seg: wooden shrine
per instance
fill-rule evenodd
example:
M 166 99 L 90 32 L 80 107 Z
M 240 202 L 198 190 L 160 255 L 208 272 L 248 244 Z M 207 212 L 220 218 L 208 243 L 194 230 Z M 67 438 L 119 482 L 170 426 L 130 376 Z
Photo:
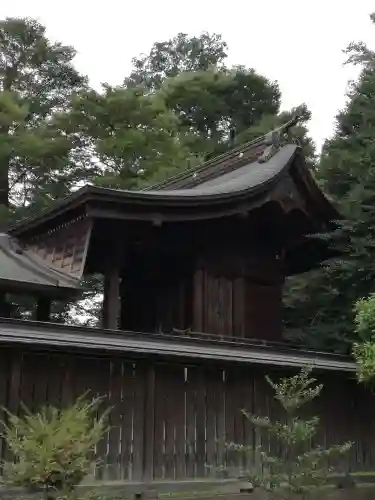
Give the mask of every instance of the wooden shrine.
M 17 269 L 10 272 L 4 293 L 20 282 L 25 290 L 54 299 L 76 295 L 81 277 L 100 274 L 105 278 L 101 328 L 88 328 L 3 318 L 0 324 L 0 404 L 17 411 L 22 400 L 32 409 L 44 403 L 66 404 L 88 389 L 107 398 L 112 407 L 111 431 L 97 451 L 104 460 L 104 467 L 96 472 L 98 478 L 141 480 L 206 477 L 212 465 L 239 466 L 225 450 L 224 441 L 260 443 L 239 410 L 244 407 L 255 413 L 278 415 L 264 380 L 265 373 L 284 374 L 301 366 L 314 365 L 325 385 L 324 393 L 314 410 L 323 415 L 322 438 L 326 444 L 352 440 L 356 442 L 346 465 L 352 470 L 367 470 L 375 466 L 375 440 L 368 438 L 373 421 L 372 396 L 356 384 L 354 363 L 349 357 L 306 351 L 283 342 L 282 319 L 282 287 L 287 276 L 308 271 L 335 254 L 317 234 L 333 230 L 339 214 L 317 186 L 307 166 L 301 147 L 291 140 L 287 130 L 296 123 L 291 121 L 280 129 L 143 191 L 124 191 L 92 186 L 83 187 L 47 210 L 10 228 L 6 237 L 13 247 L 11 258 Z
M 285 142 L 287 127 L 244 146 L 145 191 L 121 191 L 92 186 L 84 187 L 36 218 L 23 221 L 10 231 L 25 247 L 55 269 L 76 279 L 86 274 L 102 273 L 105 279 L 103 328 L 145 332 L 187 330 L 230 336 L 274 340 L 282 340 L 282 287 L 286 276 L 308 270 L 330 255 L 330 251 L 322 241 L 311 237 L 314 233 L 330 230 L 331 221 L 339 215 L 317 187 L 307 167 L 300 146 Z

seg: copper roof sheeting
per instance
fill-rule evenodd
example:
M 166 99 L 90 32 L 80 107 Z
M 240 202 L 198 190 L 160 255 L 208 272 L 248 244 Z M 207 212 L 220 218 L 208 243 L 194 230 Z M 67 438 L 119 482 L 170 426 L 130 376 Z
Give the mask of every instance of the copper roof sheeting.
M 321 370 L 339 371 L 355 373 L 356 366 L 353 360 L 346 356 L 322 353 L 277 345 L 257 344 L 245 339 L 235 341 L 231 339 L 214 339 L 212 334 L 209 339 L 200 334 L 193 334 L 189 336 L 166 334 L 143 333 L 97 329 L 93 328 L 67 326 L 59 324 L 43 323 L 38 322 L 0 319 L 0 345 L 29 345 L 38 346 L 44 350 L 60 348 L 67 350 L 98 351 L 138 357 L 147 356 L 180 360 L 209 360 L 219 362 L 233 362 L 243 364 L 293 367 L 298 368 L 308 366 Z

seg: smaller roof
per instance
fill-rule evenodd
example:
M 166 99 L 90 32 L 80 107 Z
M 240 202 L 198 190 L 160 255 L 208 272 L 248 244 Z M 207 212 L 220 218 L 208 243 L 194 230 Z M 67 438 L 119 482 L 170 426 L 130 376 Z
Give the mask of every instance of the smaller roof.
M 48 293 L 54 296 L 76 294 L 80 288 L 78 279 L 60 272 L 47 265 L 41 258 L 21 246 L 16 239 L 5 233 L 0 233 L 0 287 L 10 291 L 36 291 L 42 293 Z

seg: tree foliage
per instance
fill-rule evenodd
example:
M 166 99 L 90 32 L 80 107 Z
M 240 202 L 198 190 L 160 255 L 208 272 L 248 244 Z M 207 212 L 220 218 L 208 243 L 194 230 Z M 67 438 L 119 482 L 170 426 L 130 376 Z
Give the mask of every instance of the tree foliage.
M 128 189 L 140 186 L 146 178 L 150 183 L 161 176 L 174 174 L 176 170 L 186 168 L 190 157 L 188 149 L 179 140 L 177 117 L 167 108 L 163 99 L 158 95 L 147 93 L 140 88 L 116 88 L 106 87 L 102 93 L 91 90 L 77 96 L 73 102 L 73 109 L 69 118 L 73 132 L 87 137 L 90 142 L 92 156 L 98 160 L 98 170 L 102 171 L 93 181 L 107 187 Z
M 22 417 L 7 412 L 8 419 L 3 424 L 5 430 L 3 435 L 15 460 L 4 463 L 4 478 L 7 483 L 32 489 L 37 488 L 42 488 L 46 497 L 54 493 L 59 497 L 71 494 L 89 472 L 92 466 L 94 448 L 107 430 L 107 421 L 108 411 L 102 412 L 101 416 L 97 417 L 101 400 L 97 398 L 87 402 L 84 396 L 77 400 L 75 404 L 62 410 L 51 406 L 42 407 L 35 415 L 25 408 L 25 413 Z
M 354 304 L 360 299 L 369 295 L 375 291 L 375 130 L 375 68 L 369 59 L 366 47 L 360 44 L 350 44 L 351 60 L 359 61 L 362 53 L 365 63 L 358 80 L 351 85 L 345 109 L 337 117 L 335 135 L 325 143 L 316 175 L 321 186 L 337 205 L 343 217 L 339 224 L 339 229 L 332 236 L 332 243 L 341 252 L 341 256 L 308 275 L 290 280 L 286 318 L 287 325 L 298 329 L 301 334 L 303 341 L 314 347 L 349 352 L 352 344 L 357 339 L 358 333 L 354 328 Z
M 276 115 L 280 105 L 280 92 L 277 84 L 269 81 L 264 77 L 251 70 L 241 67 L 230 69 L 220 69 L 214 68 L 206 71 L 184 72 L 173 78 L 165 81 L 162 87 L 161 92 L 165 100 L 167 107 L 173 111 L 179 119 L 181 130 L 187 134 L 189 148 L 196 153 L 203 153 L 207 156 L 224 150 L 233 145 L 235 137 L 242 132 L 258 124 L 265 115 Z
M 125 86 L 130 87 L 144 86 L 148 89 L 154 90 L 160 88 L 166 78 L 173 77 L 184 72 L 204 71 L 214 67 L 219 67 L 223 66 L 223 62 L 226 57 L 227 44 L 222 39 L 221 35 L 204 32 L 199 37 L 193 36 L 191 37 L 183 33 L 179 33 L 173 38 L 169 40 L 154 43 L 148 55 L 142 54 L 138 57 L 132 58 L 133 69 L 129 76 L 124 81 Z
M 72 94 L 86 86 L 86 79 L 75 70 L 72 63 L 75 52 L 72 47 L 50 42 L 45 34 L 45 27 L 35 20 L 8 18 L 0 22 L 0 206 L 24 206 L 43 198 L 48 200 L 65 195 L 76 180 L 86 176 L 84 170 L 72 162 L 71 152 L 79 146 L 77 137 L 67 135 L 60 126 L 57 114 L 69 108 L 69 99 Z
M 284 499 L 297 498 L 307 499 L 309 494 L 317 490 L 326 484 L 334 469 L 332 465 L 333 461 L 338 460 L 350 450 L 351 443 L 340 444 L 327 448 L 314 444 L 319 426 L 319 418 L 315 416 L 309 419 L 303 419 L 299 414 L 304 406 L 312 401 L 321 393 L 323 386 L 310 376 L 311 369 L 303 369 L 299 374 L 273 382 L 270 378 L 266 377 L 275 394 L 275 398 L 281 406 L 285 413 L 285 418 L 279 421 L 273 421 L 268 418 L 250 414 L 244 411 L 246 417 L 258 431 L 265 431 L 272 442 L 275 450 L 280 449 L 279 453 L 272 454 L 268 447 L 259 446 L 256 452 L 259 462 L 256 470 L 248 470 L 247 475 L 254 486 L 262 490 L 271 498 L 280 498 Z M 229 446 L 238 452 L 248 454 L 249 450 L 247 446 L 233 444 Z
M 144 87 L 149 91 L 159 93 L 165 101 L 166 105 L 179 119 L 179 128 L 185 143 L 193 154 L 206 158 L 214 154 L 219 153 L 232 146 L 235 137 L 248 128 L 258 124 L 264 115 L 274 115 L 278 113 L 280 105 L 280 91 L 276 82 L 272 82 L 252 69 L 243 66 L 227 67 L 226 62 L 226 44 L 219 35 L 203 33 L 198 37 L 190 37 L 181 33 L 172 39 L 154 44 L 149 54 L 133 59 L 133 70 L 124 83 L 126 87 Z
M 359 339 L 353 344 L 353 353 L 357 363 L 357 372 L 359 381 L 366 383 L 372 382 L 375 376 L 375 293 L 372 293 L 369 297 L 359 300 L 355 306 L 355 329 Z

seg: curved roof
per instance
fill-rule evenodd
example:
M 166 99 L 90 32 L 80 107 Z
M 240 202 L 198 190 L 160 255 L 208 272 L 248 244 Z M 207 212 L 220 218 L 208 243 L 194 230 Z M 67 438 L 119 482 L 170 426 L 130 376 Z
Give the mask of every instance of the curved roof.
M 75 278 L 57 271 L 48 266 L 44 261 L 32 252 L 22 248 L 15 239 L 11 238 L 8 234 L 0 233 L 0 287 L 3 286 L 8 290 L 18 291 L 23 289 L 49 293 L 56 295 L 70 293 L 79 289 L 79 281 Z
M 192 187 L 177 189 L 150 190 L 143 192 L 143 196 L 151 196 L 157 199 L 165 197 L 176 198 L 176 201 L 182 197 L 193 200 L 196 202 L 206 197 L 211 200 L 221 198 L 228 196 L 232 197 L 246 193 L 246 194 L 259 192 L 260 189 L 266 189 L 272 181 L 277 180 L 280 174 L 287 170 L 296 153 L 300 148 L 294 144 L 287 144 L 279 149 L 267 162 L 262 163 L 258 160 L 247 163 L 243 166 L 213 178 L 203 181 Z
M 301 148 L 284 136 L 286 132 L 297 121 L 294 119 L 275 131 L 209 161 L 197 168 L 186 170 L 176 176 L 146 189 L 130 191 L 93 186 L 85 186 L 38 215 L 22 221 L 8 230 L 15 236 L 22 236 L 43 228 L 48 230 L 53 226 L 63 224 L 67 217 L 74 218 L 83 214 L 95 217 L 99 216 L 143 220 L 181 220 L 208 219 L 232 214 L 254 208 L 268 201 L 268 194 L 285 178 L 292 177 L 295 184 L 302 188 L 302 197 L 306 198 L 318 225 L 324 225 L 332 219 L 336 219 L 340 216 L 315 183 L 304 162 Z

